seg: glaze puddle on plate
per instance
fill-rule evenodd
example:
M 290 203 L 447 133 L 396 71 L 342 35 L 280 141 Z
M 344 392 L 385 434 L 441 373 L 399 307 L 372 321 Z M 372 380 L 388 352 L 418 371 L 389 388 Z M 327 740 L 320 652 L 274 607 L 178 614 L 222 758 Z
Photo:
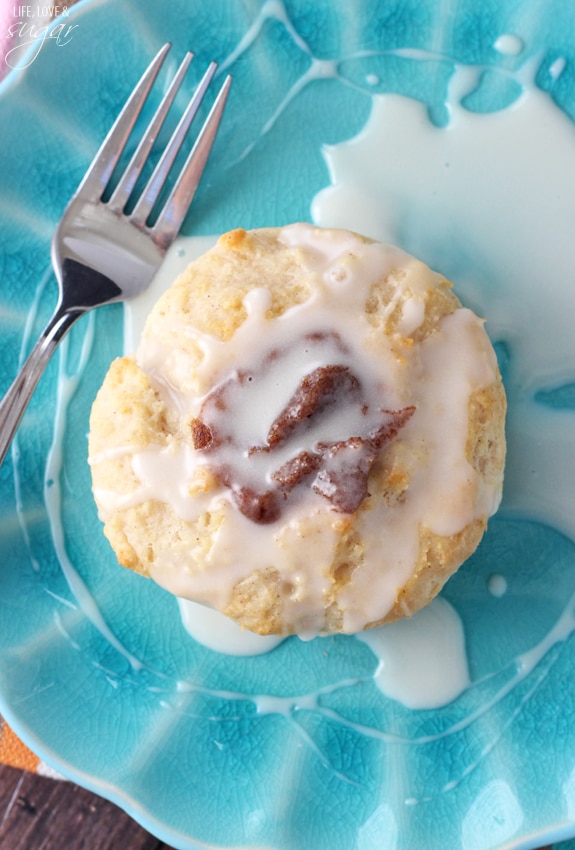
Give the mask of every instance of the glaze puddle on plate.
M 271 651 L 282 642 L 282 638 L 273 636 L 262 636 L 243 630 L 231 620 L 218 612 L 186 599 L 177 599 L 184 627 L 191 637 L 205 646 L 218 652 L 233 656 L 252 656 Z

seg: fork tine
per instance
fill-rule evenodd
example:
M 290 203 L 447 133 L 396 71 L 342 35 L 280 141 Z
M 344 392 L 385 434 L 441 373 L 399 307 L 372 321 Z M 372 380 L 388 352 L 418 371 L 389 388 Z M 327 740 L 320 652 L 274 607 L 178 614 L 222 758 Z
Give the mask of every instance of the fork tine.
M 138 227 L 144 227 L 147 219 L 161 191 L 166 179 L 189 128 L 197 112 L 217 68 L 217 63 L 211 62 L 187 107 L 148 182 L 133 210 L 130 218 L 133 224 Z
M 224 110 L 232 80 L 229 74 L 220 89 L 211 109 L 181 172 L 164 205 L 155 224 L 150 230 L 153 240 L 160 246 L 165 247 L 169 246 L 178 233 L 197 189 L 211 151 Z
M 139 143 L 126 169 L 108 202 L 110 210 L 119 214 L 122 212 L 132 192 L 174 100 L 187 70 L 194 56 L 193 52 L 187 52 L 165 95 L 162 99 L 155 113 Z
M 95 202 L 99 200 L 109 180 L 161 67 L 171 44 L 167 42 L 158 52 L 140 79 L 106 137 L 79 186 L 78 192 L 82 192 L 83 199 Z

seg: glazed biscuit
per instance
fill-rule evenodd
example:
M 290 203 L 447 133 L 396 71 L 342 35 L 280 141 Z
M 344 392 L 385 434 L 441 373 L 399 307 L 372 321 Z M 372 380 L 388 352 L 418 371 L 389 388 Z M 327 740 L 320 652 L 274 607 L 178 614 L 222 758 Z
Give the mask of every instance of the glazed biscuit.
M 501 499 L 505 452 L 505 396 L 495 356 L 482 320 L 461 305 L 447 280 L 404 252 L 350 232 L 299 225 L 226 233 L 207 254 L 192 263 L 158 302 L 148 318 L 136 357 L 115 360 L 92 407 L 89 445 L 93 490 L 105 532 L 121 564 L 153 579 L 174 594 L 214 607 L 257 634 L 303 635 L 353 633 L 412 614 L 432 600 L 450 576 L 475 549 Z

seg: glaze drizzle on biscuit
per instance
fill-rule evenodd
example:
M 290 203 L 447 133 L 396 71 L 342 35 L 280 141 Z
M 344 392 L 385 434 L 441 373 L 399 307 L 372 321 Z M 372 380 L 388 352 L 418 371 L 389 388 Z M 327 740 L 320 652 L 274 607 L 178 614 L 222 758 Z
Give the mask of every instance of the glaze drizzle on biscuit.
M 235 416 L 244 392 L 265 380 L 267 371 L 285 353 L 275 348 L 266 357 L 260 369 L 252 372 L 239 371 L 216 387 L 204 400 L 199 418 L 192 419 L 192 436 L 194 448 L 209 454 L 213 471 L 224 486 L 230 489 L 234 503 L 243 515 L 254 522 L 265 524 L 277 521 L 292 496 L 301 485 L 307 484 L 317 494 L 327 500 L 335 511 L 345 513 L 355 512 L 368 494 L 367 481 L 372 467 L 387 443 L 392 440 L 415 411 L 413 404 L 398 410 L 376 409 L 367 396 L 359 378 L 346 363 L 330 363 L 312 368 L 303 375 L 291 397 L 270 425 L 265 442 L 260 445 L 244 445 L 236 433 Z M 312 362 L 318 358 L 318 343 L 323 348 L 327 337 L 342 356 L 350 353 L 337 334 L 316 333 L 306 335 L 302 341 Z M 329 428 L 329 419 L 342 410 L 347 413 L 334 430 Z M 264 468 L 260 463 L 254 478 L 252 467 L 264 453 L 268 462 Z M 318 439 L 331 433 L 331 439 Z

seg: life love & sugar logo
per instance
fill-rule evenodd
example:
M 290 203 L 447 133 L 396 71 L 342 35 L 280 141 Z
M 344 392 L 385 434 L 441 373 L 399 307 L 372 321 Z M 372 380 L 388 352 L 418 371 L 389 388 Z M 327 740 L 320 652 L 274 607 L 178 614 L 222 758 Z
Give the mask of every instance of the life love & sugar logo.
M 46 45 L 50 43 L 58 47 L 63 47 L 71 41 L 78 29 L 78 24 L 72 24 L 69 19 L 69 5 L 22 5 L 16 4 L 4 10 L 4 21 L 0 12 L 0 33 L 4 29 L 2 48 L 4 70 L 21 70 L 30 66 L 35 60 Z

